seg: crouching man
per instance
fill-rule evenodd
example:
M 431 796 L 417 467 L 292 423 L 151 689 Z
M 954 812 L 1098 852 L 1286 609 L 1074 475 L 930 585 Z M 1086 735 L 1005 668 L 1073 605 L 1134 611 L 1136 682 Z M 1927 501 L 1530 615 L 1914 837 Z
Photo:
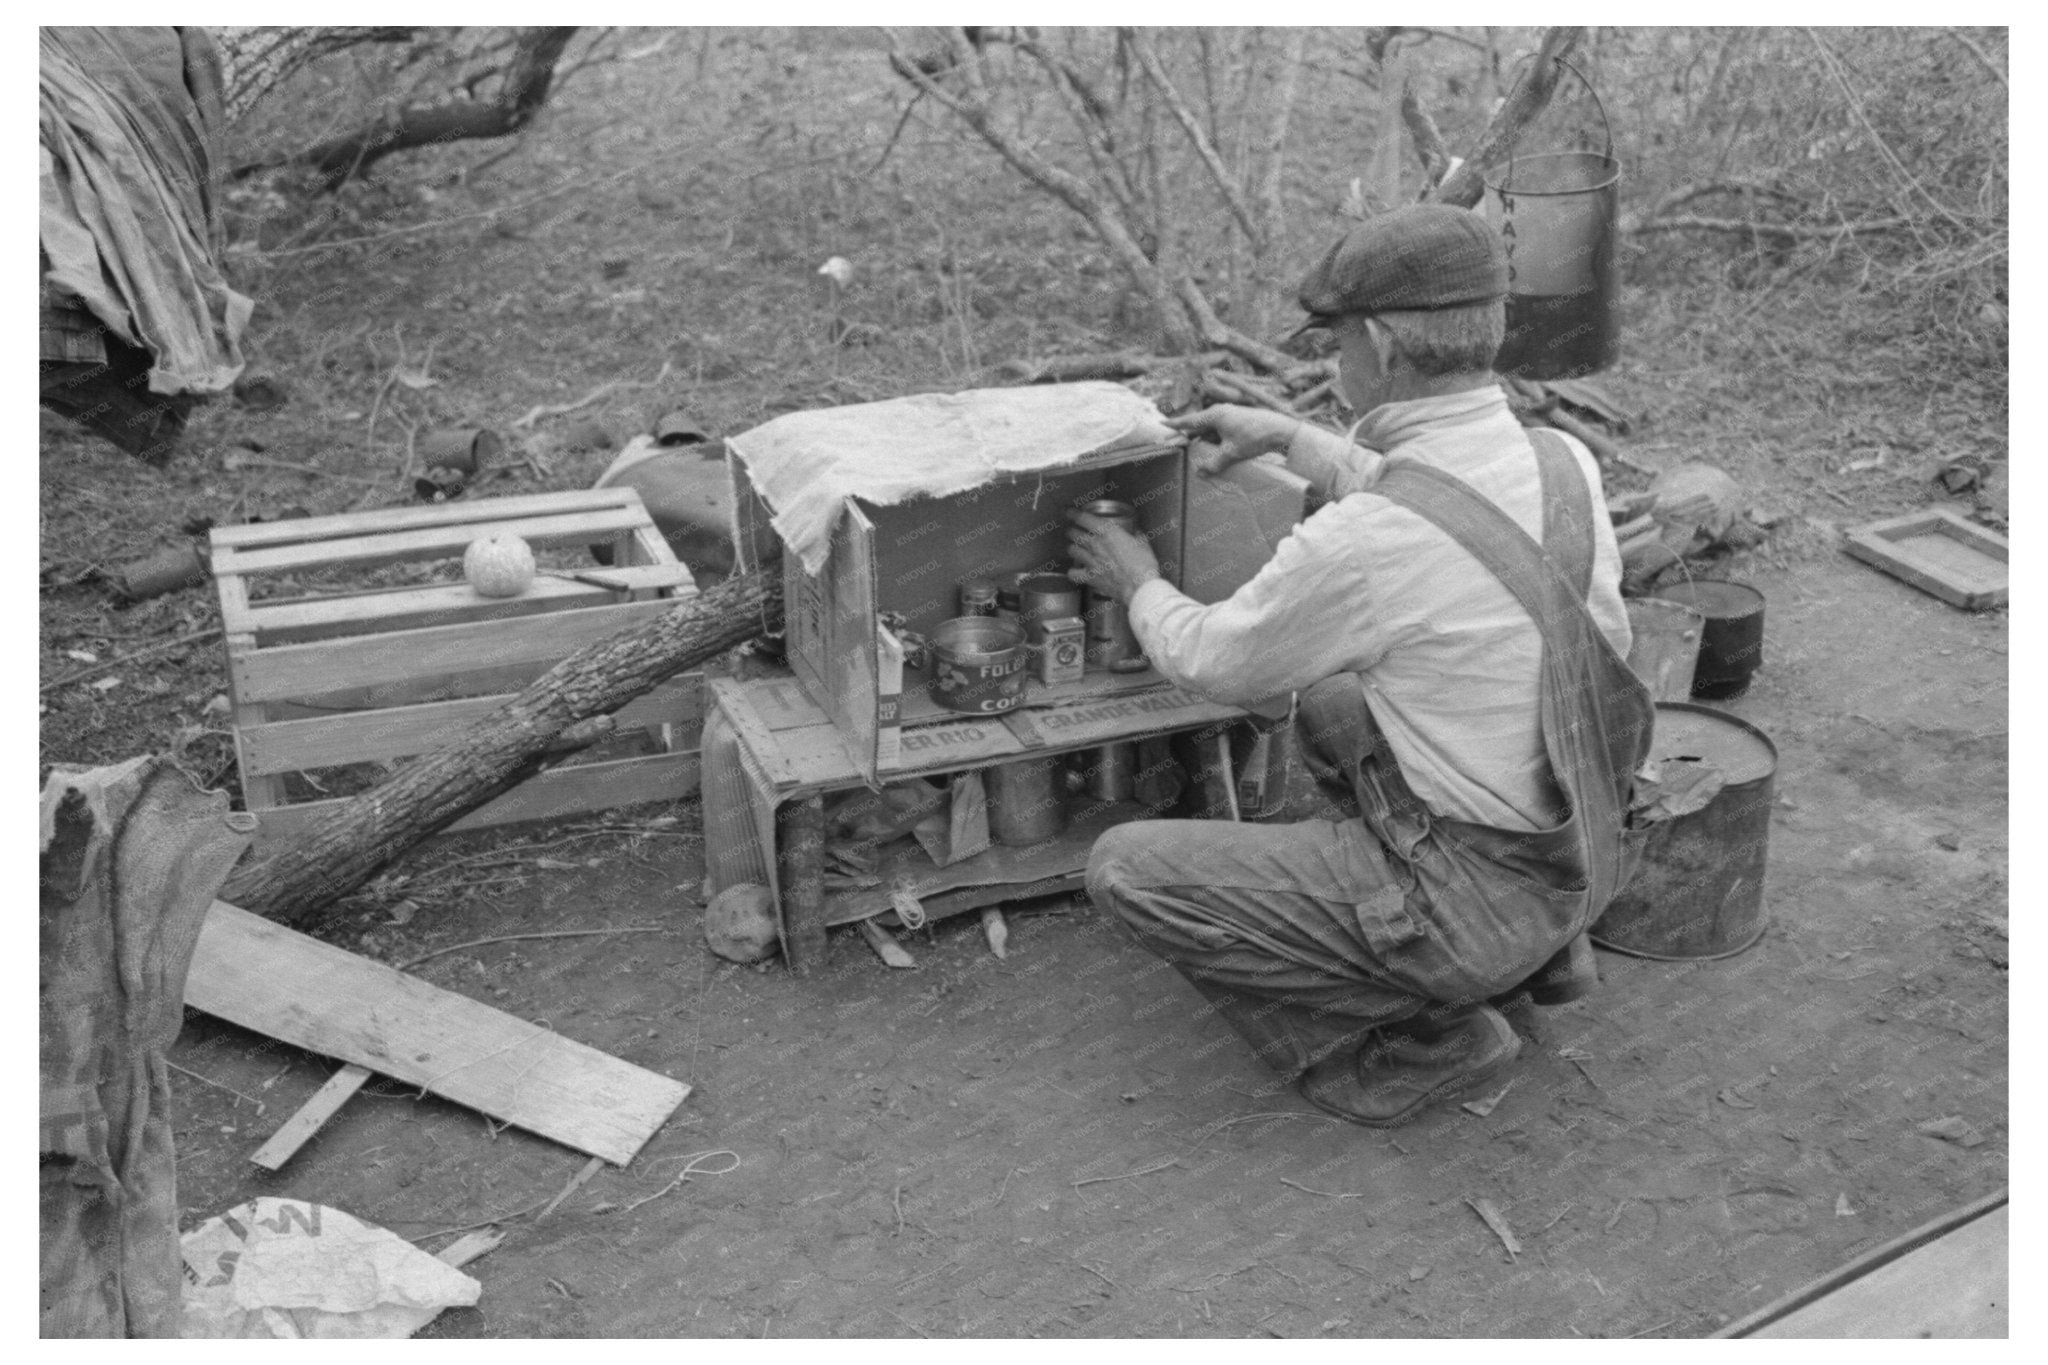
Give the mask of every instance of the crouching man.
M 1507 268 L 1497 236 L 1475 213 L 1425 204 L 1379 216 L 1337 242 L 1300 287 L 1301 304 L 1340 340 L 1340 392 L 1361 419 L 1353 442 L 1263 409 L 1219 406 L 1176 420 L 1178 428 L 1213 442 L 1207 471 L 1274 451 L 1330 501 L 1284 541 L 1263 571 L 1227 601 L 1202 607 L 1165 582 L 1142 539 L 1078 512 L 1069 535 L 1079 574 L 1120 595 L 1150 661 L 1181 687 L 1268 712 L 1299 691 L 1299 737 L 1311 771 L 1357 803 L 1358 818 L 1276 825 L 1144 820 L 1113 828 L 1092 849 L 1088 890 L 1141 944 L 1172 963 L 1260 1055 L 1320 1108 L 1363 1125 L 1388 1126 L 1497 1075 L 1520 1050 L 1511 1025 L 1488 1001 L 1590 956 L 1582 937 L 1624 877 L 1623 824 L 1631 778 L 1651 742 L 1652 700 L 1623 660 L 1630 642 L 1617 553 L 1593 459 L 1568 437 L 1520 428 L 1489 371 L 1503 335 Z

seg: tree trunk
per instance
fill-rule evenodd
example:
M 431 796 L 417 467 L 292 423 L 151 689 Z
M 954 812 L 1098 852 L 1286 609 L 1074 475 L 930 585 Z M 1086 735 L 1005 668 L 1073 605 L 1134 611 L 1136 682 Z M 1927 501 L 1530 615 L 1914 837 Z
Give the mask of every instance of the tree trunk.
M 501 708 L 440 749 L 413 760 L 384 783 L 337 808 L 299 842 L 235 873 L 221 897 L 261 915 L 302 919 L 360 888 L 398 856 L 536 772 L 551 752 L 592 742 L 609 727 L 594 723 L 669 678 L 762 633 L 781 627 L 780 575 L 770 573 L 733 579 L 683 603 L 666 615 L 577 652 L 559 663 Z
M 294 163 L 310 166 L 322 174 L 327 188 L 334 188 L 386 156 L 408 149 L 454 141 L 508 136 L 526 126 L 546 102 L 558 60 L 578 30 L 575 26 L 522 29 L 495 100 L 483 101 L 464 99 L 433 105 L 403 107 L 386 114 L 370 126 L 320 144 L 290 158 Z

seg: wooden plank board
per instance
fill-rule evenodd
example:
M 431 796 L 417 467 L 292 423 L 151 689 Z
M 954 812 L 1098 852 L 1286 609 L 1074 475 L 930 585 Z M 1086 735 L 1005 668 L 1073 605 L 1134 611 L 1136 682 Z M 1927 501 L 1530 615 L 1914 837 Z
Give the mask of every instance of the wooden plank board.
M 1852 529 L 1845 546 L 1849 554 L 1949 603 L 1972 611 L 2006 604 L 2009 592 L 2008 547 L 2006 539 L 1945 509 L 1933 509 Z
M 1045 738 L 1045 746 L 1029 746 L 998 718 L 971 718 L 904 731 L 901 743 L 902 765 L 883 774 L 886 781 L 980 767 L 1032 751 L 1055 752 L 1233 719 L 1244 714 L 1240 708 L 1208 701 L 1171 687 L 1135 696 L 1108 699 L 1082 706 L 1033 713 L 1033 722 Z M 737 725 L 749 750 L 771 758 L 778 793 L 844 787 L 863 780 L 849 758 L 836 725 L 823 723 L 757 737 Z
M 1922 1247 L 1913 1250 L 1772 1323 L 1748 1334 L 1750 1338 L 1843 1339 L 2004 1338 L 2008 1332 L 2010 1296 L 2009 1273 L 2009 1206 L 2003 1206 Z
M 698 791 L 700 758 L 696 750 L 556 768 L 539 774 L 451 824 L 446 832 L 462 832 L 523 821 L 554 819 L 620 806 L 681 799 Z M 261 823 L 255 842 L 259 851 L 297 838 L 348 797 L 257 810 Z
M 555 515 L 535 515 L 401 531 L 380 530 L 337 539 L 245 549 L 216 549 L 216 557 L 225 556 L 224 569 L 244 575 L 342 567 L 368 568 L 414 560 L 461 556 L 473 538 L 484 531 L 504 531 L 521 537 L 536 549 L 605 541 L 650 522 L 644 510 L 636 506 L 606 508 Z
M 613 589 L 543 571 L 519 598 L 486 599 L 461 582 L 257 602 L 246 607 L 246 619 L 261 646 L 589 608 L 620 603 L 622 592 L 661 588 L 678 588 L 671 601 L 697 595 L 685 565 L 665 565 L 623 570 L 592 567 L 592 574 L 617 583 Z
M 429 751 L 454 738 L 470 724 L 502 708 L 517 693 L 328 715 L 313 719 L 288 720 L 249 726 L 242 731 L 242 773 L 262 775 L 409 757 Z M 701 674 L 689 674 L 665 684 L 614 713 L 617 733 L 673 725 L 692 738 L 684 747 L 692 747 L 702 718 Z
M 628 628 L 676 609 L 672 601 L 654 600 L 525 617 L 389 632 L 373 636 L 278 646 L 230 655 L 230 671 L 239 701 L 262 701 L 309 697 L 346 688 L 371 686 L 469 669 L 539 661 L 555 661 Z
M 641 505 L 637 490 L 622 485 L 609 488 L 542 493 L 496 498 L 470 499 L 434 505 L 388 509 L 212 528 L 209 536 L 213 545 L 236 551 L 345 538 L 382 531 L 401 531 L 454 526 L 476 526 L 516 517 L 575 513 Z
M 368 1081 L 372 1073 L 367 1068 L 349 1062 L 333 1074 L 250 1158 L 253 1163 L 272 1171 L 277 1170 Z
M 782 742 L 774 738 L 753 705 L 754 696 L 762 690 L 755 684 L 744 684 L 731 679 L 708 679 L 707 685 L 745 749 L 751 753 L 770 782 L 779 789 L 798 781 L 798 775 Z M 846 757 L 836 738 L 838 731 L 820 711 L 820 719 L 812 728 L 831 732 L 843 763 Z
M 321 942 L 224 902 L 215 901 L 199 938 L 186 984 L 186 1004 L 292 1045 L 367 1068 L 622 1166 L 628 1163 L 688 1095 L 691 1087 L 376 962 Z

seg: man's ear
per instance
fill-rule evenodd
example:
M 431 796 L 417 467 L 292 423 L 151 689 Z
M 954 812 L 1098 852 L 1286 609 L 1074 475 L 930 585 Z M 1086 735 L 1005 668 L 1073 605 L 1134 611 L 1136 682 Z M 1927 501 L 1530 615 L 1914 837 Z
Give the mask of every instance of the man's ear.
M 1376 316 L 1367 315 L 1364 320 L 1367 335 L 1374 350 L 1383 374 L 1392 375 L 1396 358 L 1401 354 L 1392 331 Z

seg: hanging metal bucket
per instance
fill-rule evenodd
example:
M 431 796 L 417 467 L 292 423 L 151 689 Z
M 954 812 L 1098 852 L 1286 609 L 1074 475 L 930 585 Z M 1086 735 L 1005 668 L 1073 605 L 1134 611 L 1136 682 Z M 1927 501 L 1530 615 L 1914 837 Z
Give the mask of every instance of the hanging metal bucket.
M 1515 157 L 1485 173 L 1484 214 L 1498 226 L 1508 258 L 1510 281 L 1506 310 L 1506 337 L 1495 364 L 1497 372 L 1541 380 L 1580 377 L 1610 367 L 1619 357 L 1620 323 L 1616 247 L 1618 241 L 1620 164 L 1613 155 L 1611 129 L 1607 129 L 1604 152 L 1570 151 Z M 1588 87 L 1593 88 L 1573 66 L 1559 61 Z M 1607 116 L 1594 91 L 1604 128 Z

